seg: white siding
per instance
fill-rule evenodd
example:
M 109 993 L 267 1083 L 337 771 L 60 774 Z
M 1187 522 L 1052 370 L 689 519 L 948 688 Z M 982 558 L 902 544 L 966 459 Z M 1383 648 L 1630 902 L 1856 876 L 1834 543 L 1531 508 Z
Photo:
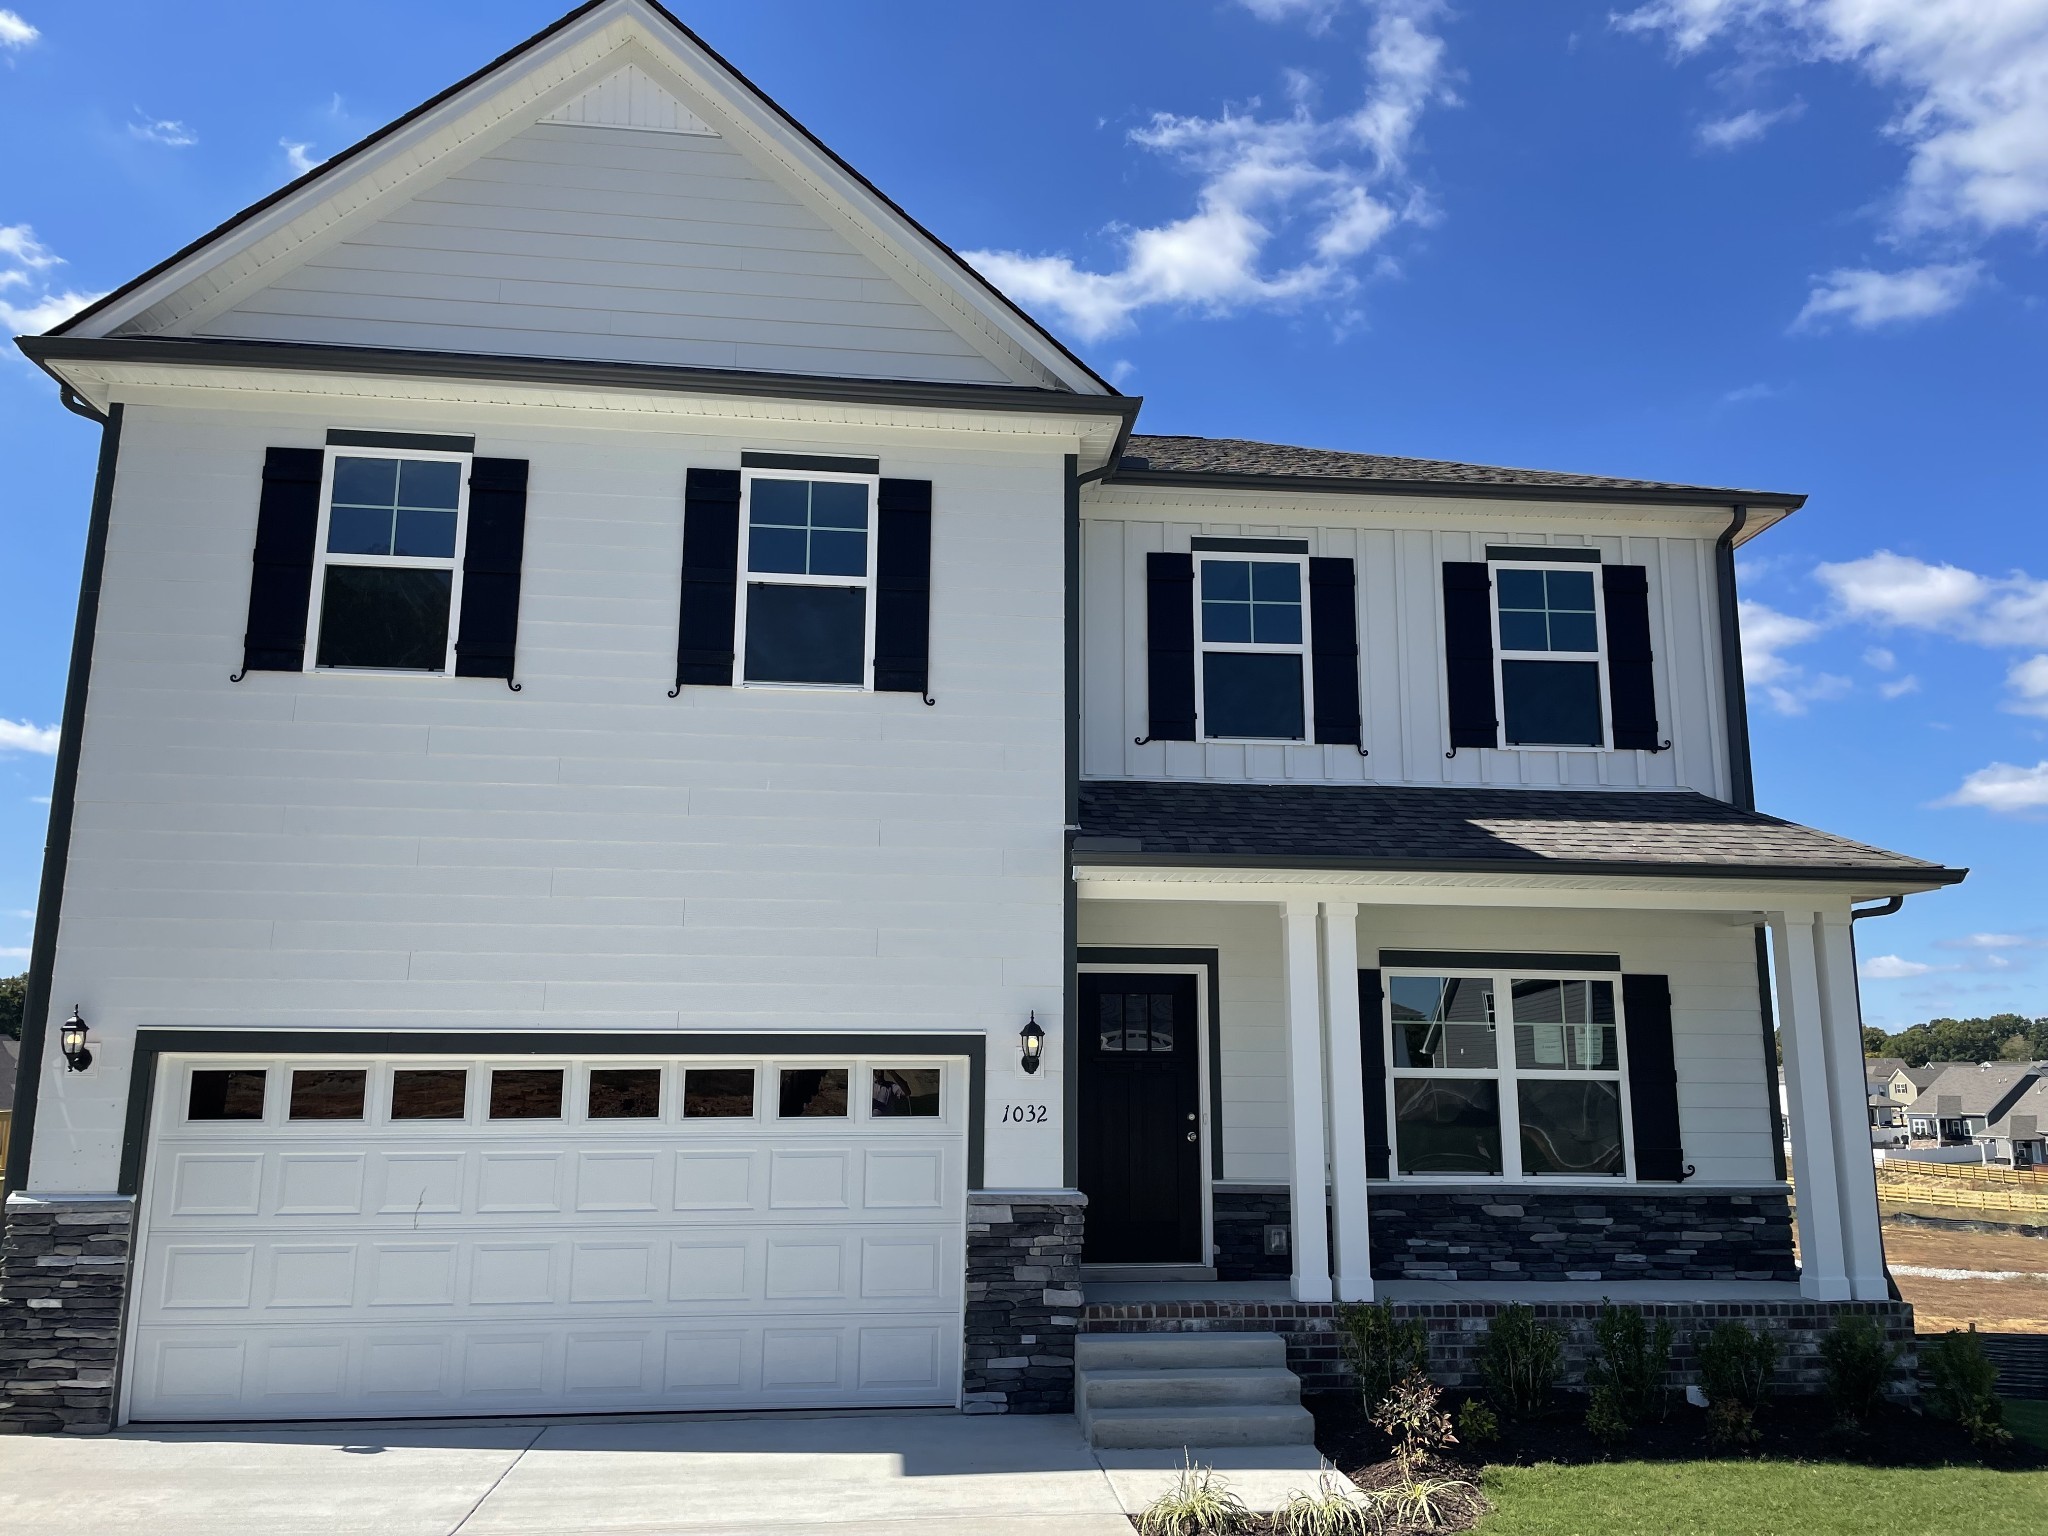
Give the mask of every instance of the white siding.
M 1359 921 L 1360 964 L 1374 966 L 1381 948 L 1619 953 L 1625 971 L 1669 976 L 1683 1143 L 1700 1185 L 1770 1181 L 1775 1177 L 1752 930 L 1723 916 L 1614 911 L 1593 912 L 1364 906 Z M 1282 1025 L 1280 909 L 1277 905 L 1090 901 L 1080 904 L 1080 943 L 1219 948 L 1225 1178 L 1285 1182 L 1288 1121 Z
M 826 223 L 815 210 L 723 138 L 544 122 L 424 189 L 396 211 L 327 248 L 198 329 L 215 336 L 867 377 L 1007 383 L 1007 375 Z
M 1447 501 L 1388 508 L 1375 499 L 1275 498 L 1266 507 L 1183 504 L 1136 490 L 1097 494 L 1083 512 L 1083 775 L 1092 778 L 1198 779 L 1259 782 L 1444 784 L 1531 787 L 1694 789 L 1721 797 L 1728 793 L 1714 604 L 1713 538 L 1697 511 L 1676 514 L 1667 530 L 1646 519 L 1624 524 L 1564 506 L 1532 532 L 1530 507 Z M 1312 554 L 1353 559 L 1358 579 L 1365 757 L 1349 746 L 1135 743 L 1146 731 L 1146 554 L 1184 550 L 1200 535 L 1306 539 Z M 1448 758 L 1441 610 L 1441 566 L 1446 561 L 1483 560 L 1487 544 L 1594 546 L 1606 561 L 1647 567 L 1658 713 L 1668 753 L 1468 749 Z
M 91 1019 L 98 1061 L 86 1075 L 46 1072 L 33 1174 L 37 1189 L 72 1193 L 113 1187 L 131 1034 L 138 1026 L 395 1029 L 987 1031 L 991 1103 L 1023 1093 L 1012 1043 L 1029 1009 L 1055 1029 L 1062 992 L 1062 462 L 1055 452 L 986 451 L 940 430 L 865 440 L 888 474 L 933 479 L 933 708 L 906 694 L 694 688 L 671 700 L 686 468 L 736 465 L 741 447 L 848 452 L 852 442 L 703 432 L 574 429 L 522 414 L 319 419 L 131 406 L 121 448 L 54 989 Z M 327 425 L 478 432 L 478 451 L 532 461 L 516 692 L 487 679 L 257 673 L 236 684 L 264 448 L 319 445 Z M 1014 1188 L 1058 1184 L 1060 1126 L 990 1127 L 987 1178 Z M 1057 1056 L 1028 1096 L 1059 1104 Z

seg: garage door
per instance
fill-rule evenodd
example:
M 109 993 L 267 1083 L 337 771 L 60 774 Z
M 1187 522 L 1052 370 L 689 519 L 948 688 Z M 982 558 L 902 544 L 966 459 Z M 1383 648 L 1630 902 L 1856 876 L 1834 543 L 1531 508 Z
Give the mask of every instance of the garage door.
M 129 1418 L 165 1420 L 957 1404 L 961 1373 L 966 1109 L 965 1063 L 940 1059 L 627 1059 L 223 1058 L 166 1056 L 160 1065 L 126 1373 Z

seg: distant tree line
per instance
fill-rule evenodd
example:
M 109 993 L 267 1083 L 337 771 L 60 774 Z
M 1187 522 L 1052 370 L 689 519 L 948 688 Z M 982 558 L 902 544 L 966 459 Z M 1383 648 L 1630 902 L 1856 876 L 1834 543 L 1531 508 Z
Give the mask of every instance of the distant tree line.
M 2019 1014 L 2003 1013 L 1984 1018 L 1962 1019 L 1940 1018 L 1916 1024 L 1893 1034 L 1870 1026 L 1864 1029 L 1865 1056 L 1901 1057 L 1909 1066 L 1920 1067 L 1931 1061 L 2048 1061 L 2048 1017 L 2029 1019 Z
M 26 974 L 0 979 L 0 1035 L 18 1040 L 22 1034 L 27 979 Z

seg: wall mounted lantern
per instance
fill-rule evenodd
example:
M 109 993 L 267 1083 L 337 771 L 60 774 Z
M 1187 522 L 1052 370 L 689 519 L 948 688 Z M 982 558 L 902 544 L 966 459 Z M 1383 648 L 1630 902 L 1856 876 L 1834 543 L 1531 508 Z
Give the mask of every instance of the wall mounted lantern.
M 60 1043 L 62 1053 L 71 1071 L 84 1071 L 92 1064 L 93 1056 L 86 1043 L 87 1025 L 75 1005 L 72 1014 L 61 1026 Z
M 1045 1032 L 1036 1022 L 1034 1010 L 1020 1036 L 1022 1048 L 1021 1066 L 1026 1074 L 1036 1074 L 1041 1062 Z

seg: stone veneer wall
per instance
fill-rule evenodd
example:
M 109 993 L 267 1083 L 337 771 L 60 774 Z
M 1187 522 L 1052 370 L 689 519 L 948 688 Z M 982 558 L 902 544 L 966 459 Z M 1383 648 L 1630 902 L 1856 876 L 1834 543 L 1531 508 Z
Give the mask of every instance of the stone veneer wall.
M 47 1200 L 17 1192 L 6 1203 L 4 1238 L 0 1238 L 0 1433 L 32 1431 L 104 1432 L 112 1428 L 120 1325 L 130 1259 L 133 1202 L 125 1199 Z
M 1079 1274 L 1086 1197 L 1078 1192 L 973 1193 L 968 1196 L 964 1411 L 970 1414 L 1072 1412 L 1074 1342 L 1084 1299 Z
M 1796 1280 L 1789 1195 L 1783 1190 L 1688 1189 L 1683 1186 L 1616 1189 L 1374 1183 L 1369 1195 L 1373 1272 L 1376 1279 L 1489 1280 Z
M 1787 1300 L 1643 1304 L 1640 1309 L 1652 1320 L 1669 1319 L 1676 1333 L 1670 1380 L 1675 1387 L 1695 1380 L 1695 1340 L 1721 1321 L 1735 1319 L 1771 1331 L 1781 1343 L 1774 1390 L 1814 1394 L 1823 1388 L 1818 1342 L 1838 1315 L 1857 1312 L 1874 1317 L 1905 1354 L 1895 1391 L 1902 1398 L 1915 1395 L 1917 1359 L 1911 1306 L 1901 1302 L 1819 1302 Z M 1278 1332 L 1287 1339 L 1288 1365 L 1301 1379 L 1305 1392 L 1350 1390 L 1352 1379 L 1338 1340 L 1336 1306 L 1331 1303 L 1189 1301 L 1136 1304 L 1094 1304 L 1083 1309 L 1083 1332 Z M 1396 1317 L 1423 1319 L 1430 1336 L 1430 1375 L 1447 1388 L 1475 1389 L 1483 1384 L 1477 1359 L 1483 1334 L 1505 1302 L 1396 1303 L 1392 1306 Z M 1532 1307 L 1538 1318 L 1564 1328 L 1566 1339 L 1561 1386 L 1583 1388 L 1586 1363 L 1593 1353 L 1598 1304 L 1537 1302 Z
M 1265 1186 L 1217 1186 L 1212 1192 L 1212 1224 L 1215 1267 L 1218 1281 L 1285 1281 L 1292 1276 L 1292 1254 L 1268 1255 L 1263 1245 L 1266 1226 L 1290 1227 L 1290 1192 L 1285 1185 Z

